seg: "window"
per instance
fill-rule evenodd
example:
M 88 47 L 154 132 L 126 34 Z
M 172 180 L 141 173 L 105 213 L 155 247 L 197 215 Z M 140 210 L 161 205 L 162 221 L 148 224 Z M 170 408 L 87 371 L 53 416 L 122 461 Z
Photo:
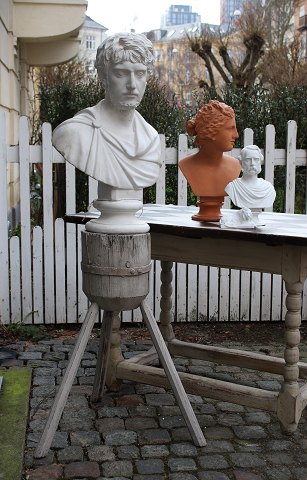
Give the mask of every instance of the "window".
M 96 48 L 96 39 L 94 35 L 87 35 L 86 38 L 86 48 L 91 50 L 95 50 Z

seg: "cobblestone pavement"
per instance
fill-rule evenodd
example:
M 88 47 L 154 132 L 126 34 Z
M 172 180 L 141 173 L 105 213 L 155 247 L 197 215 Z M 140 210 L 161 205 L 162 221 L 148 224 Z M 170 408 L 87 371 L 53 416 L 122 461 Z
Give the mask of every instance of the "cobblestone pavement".
M 43 428 L 58 385 L 61 380 L 76 338 L 57 338 L 52 340 L 30 343 L 21 342 L 14 346 L 18 352 L 17 360 L 7 362 L 7 366 L 15 364 L 33 368 L 33 384 L 30 401 L 30 412 L 24 460 L 24 477 L 30 480 L 65 479 L 162 480 L 307 480 L 307 430 L 306 413 L 301 420 L 298 429 L 291 437 L 283 434 L 275 414 L 225 402 L 188 395 L 207 440 L 207 446 L 200 448 L 195 447 L 171 391 L 147 385 L 124 382 L 119 392 L 107 392 L 101 405 L 93 408 L 89 401 L 93 382 L 98 344 L 98 339 L 91 339 L 84 355 L 50 451 L 44 459 L 34 459 L 33 454 Z M 216 365 L 206 361 L 176 358 L 175 363 L 178 370 L 275 390 L 280 389 L 280 376 L 245 370 L 235 367 Z M 122 348 L 126 357 L 148 349 L 150 341 L 135 341 L 122 339 Z M 249 349 L 282 356 L 283 348 L 276 345 L 254 345 Z M 303 359 L 307 357 L 307 347 L 302 346 L 301 351 Z

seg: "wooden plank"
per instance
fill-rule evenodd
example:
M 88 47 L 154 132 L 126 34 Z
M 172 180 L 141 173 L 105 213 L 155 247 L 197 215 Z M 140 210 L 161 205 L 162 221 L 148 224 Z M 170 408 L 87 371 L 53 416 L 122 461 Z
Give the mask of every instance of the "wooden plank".
M 160 170 L 159 176 L 156 183 L 156 203 L 159 204 L 163 204 L 164 206 L 166 199 L 165 200 L 166 191 L 165 193 L 166 187 L 165 189 L 166 171 L 166 164 L 165 160 L 166 154 L 166 145 L 165 136 L 163 135 L 159 135 L 161 144 L 161 162 L 162 162 Z
M 186 206 L 187 204 L 187 182 L 179 167 L 179 161 L 183 158 L 184 158 L 189 154 L 188 149 L 187 140 L 187 136 L 183 134 L 179 134 L 178 145 L 178 191 L 177 204 Z
M 22 322 L 21 296 L 21 289 L 20 266 L 20 240 L 18 236 L 14 236 L 10 238 L 10 289 L 11 311 L 11 322 L 13 323 Z M 10 323 L 8 322 L 2 322 L 2 318 L 0 323 Z
M 44 123 L 42 127 L 42 147 L 43 169 L 43 222 L 44 242 L 43 246 L 44 256 L 44 285 L 45 323 L 55 323 L 55 306 L 54 283 L 54 233 L 53 210 L 53 187 L 52 168 L 53 148 L 51 142 L 51 128 L 50 124 Z
M 22 314 L 23 322 L 28 323 L 32 323 L 32 314 L 33 310 L 32 301 L 32 269 L 31 265 L 32 261 L 31 245 L 30 204 L 30 174 L 29 159 L 30 155 L 29 142 L 28 117 L 21 117 L 19 125 L 20 129 L 19 136 L 19 151 L 20 173 L 20 207 L 21 229 L 21 278 L 22 300 Z
M 274 160 L 275 138 L 275 127 L 272 125 L 267 125 L 265 131 L 265 141 L 264 164 L 264 169 L 265 177 L 264 175 L 265 180 L 269 181 L 274 186 Z M 273 206 L 271 207 L 267 207 L 264 211 L 273 211 Z
M 247 406 L 254 408 L 258 408 L 276 412 L 278 392 L 274 392 L 252 387 L 232 383 L 206 377 L 202 377 L 195 375 L 182 372 L 179 372 L 179 376 L 186 391 L 192 394 Z M 125 362 L 120 362 L 117 367 L 117 377 L 120 378 L 163 387 L 168 387 L 168 380 L 163 369 L 145 365 L 141 365 Z
M 272 275 L 272 296 L 271 317 L 272 321 L 281 321 L 282 319 L 282 303 L 281 305 L 282 297 L 282 277 L 279 275 Z
M 224 322 L 229 320 L 229 281 L 230 269 L 220 268 L 219 271 L 219 321 L 220 321 Z
M 285 213 L 294 213 L 295 209 L 295 188 L 296 172 L 295 161 L 296 149 L 297 127 L 297 123 L 293 120 L 288 121 L 287 138 L 287 159 L 286 166 L 285 205 Z
M 41 227 L 35 226 L 33 229 L 33 310 L 34 308 L 33 316 L 33 320 L 35 324 L 42 324 L 44 320 L 43 290 L 43 233 Z
M 262 321 L 270 321 L 271 319 L 271 297 L 272 293 L 271 289 L 272 275 L 270 274 L 263 273 L 260 280 L 261 284 L 261 315 L 260 317 Z
M 95 179 L 91 177 L 88 177 L 88 211 L 94 212 L 98 212 L 98 211 L 93 205 L 93 201 L 97 199 L 98 197 L 98 181 Z
M 66 261 L 67 265 L 66 296 L 67 314 L 66 323 L 77 323 L 77 244 L 77 239 L 76 234 L 77 230 L 77 226 L 73 224 L 67 223 L 66 226 Z M 75 167 L 66 161 L 66 211 L 72 214 L 75 213 Z
M 229 315 L 229 320 L 234 321 L 239 321 L 240 319 L 240 271 L 231 268 L 230 273 L 230 297 L 229 304 L 230 302 Z
M 212 322 L 219 320 L 218 301 L 219 295 L 219 267 L 209 267 L 209 284 L 208 303 L 209 301 L 208 310 L 208 320 Z
M 208 273 L 209 267 L 205 266 L 199 266 L 198 269 L 198 321 L 208 321 Z
M 66 322 L 66 296 L 65 281 L 66 277 L 65 270 L 65 252 L 64 229 L 64 223 L 63 219 L 58 218 L 55 222 L 55 279 L 56 283 L 55 286 L 56 301 L 55 303 L 56 321 L 57 324 L 64 323 Z
M 258 321 L 262 319 L 260 318 L 261 312 L 261 274 L 258 272 L 252 272 L 251 275 L 251 295 L 250 300 L 251 304 L 250 309 L 250 320 L 254 321 Z
M 240 320 L 242 321 L 246 321 L 250 320 L 250 288 L 251 276 L 251 272 L 242 270 L 240 273 Z
M 9 266 L 8 227 L 7 214 L 8 210 L 7 195 L 7 156 L 6 133 L 6 125 L 5 112 L 0 109 L 0 269 L 1 273 L 0 290 L 0 323 L 6 324 L 10 322 L 10 306 L 9 283 Z
M 82 323 L 86 315 L 88 308 L 89 303 L 87 298 L 83 291 L 82 287 L 82 283 L 81 260 L 81 231 L 84 230 L 84 225 L 78 225 L 78 229 L 77 237 L 78 241 L 77 250 L 77 288 L 78 310 L 78 323 Z
M 41 438 L 34 454 L 37 459 L 47 455 L 56 431 L 69 394 L 83 355 L 99 311 L 97 304 L 93 303 L 88 311 L 80 332 L 74 349 L 70 359 L 64 376 L 56 396 Z
M 174 365 L 171 357 L 165 344 L 164 340 L 155 320 L 146 302 L 142 302 L 141 308 L 144 320 L 149 331 L 154 345 L 164 369 L 166 375 L 171 386 L 176 399 L 191 435 L 196 445 L 201 446 L 205 446 L 206 442 L 205 438 L 199 425 L 196 417 L 187 395 L 183 387 L 179 376 Z
M 244 140 L 243 138 L 244 147 L 249 145 L 253 144 L 253 140 L 254 134 L 252 129 L 250 128 L 245 128 L 244 131 Z
M 197 265 L 188 265 L 187 272 L 187 281 L 186 285 L 187 293 L 187 314 L 186 321 L 193 322 L 197 321 L 198 311 L 197 285 L 198 283 L 198 272 Z

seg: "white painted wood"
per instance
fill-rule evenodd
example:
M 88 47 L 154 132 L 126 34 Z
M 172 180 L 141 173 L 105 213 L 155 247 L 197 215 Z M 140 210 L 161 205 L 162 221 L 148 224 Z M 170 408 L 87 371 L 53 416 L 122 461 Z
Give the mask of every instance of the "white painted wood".
M 245 146 L 253 144 L 253 135 L 254 137 L 253 130 L 251 128 L 248 128 L 244 129 L 244 141 L 243 139 L 244 146 L 245 148 Z
M 174 365 L 171 357 L 153 315 L 145 301 L 141 304 L 141 308 L 146 325 L 149 331 L 154 345 L 158 354 L 164 370 L 173 391 L 178 404 L 194 442 L 198 446 L 206 446 L 206 441 L 196 417 L 187 395 L 183 387 L 179 376 Z
M 288 121 L 287 138 L 287 146 L 286 153 L 287 151 L 286 172 L 286 180 L 285 203 L 285 213 L 295 213 L 295 177 L 296 145 L 297 129 L 297 125 L 295 121 Z
M 219 312 L 218 309 L 219 287 L 219 273 L 218 268 L 214 267 L 209 267 L 209 290 L 208 294 L 209 298 L 208 301 L 209 305 L 208 314 L 208 321 L 213 322 L 218 321 Z
M 98 211 L 93 205 L 93 201 L 98 198 L 98 181 L 92 178 L 93 177 L 88 177 L 88 210 L 90 211 L 94 211 L 98 212 Z
M 43 283 L 43 233 L 41 227 L 37 226 L 34 227 L 32 232 L 33 240 L 33 308 L 34 312 L 33 313 L 34 323 L 38 324 L 42 324 L 44 320 L 43 315 L 44 308 L 43 307 Z
M 219 271 L 219 321 L 228 321 L 229 319 L 229 278 L 230 272 L 228 269 L 220 268 Z
M 66 226 L 66 253 L 67 273 L 66 294 L 67 314 L 66 323 L 77 323 L 77 246 L 77 226 L 73 224 L 67 223 Z M 71 214 L 75 213 L 75 167 L 66 161 L 66 213 Z
M 0 110 L 0 269 L 1 273 L 0 290 L 0 323 L 6 324 L 11 322 L 9 301 L 10 297 L 9 290 L 9 260 L 8 237 L 8 230 L 7 213 L 8 209 L 7 196 L 7 157 L 6 134 L 6 128 L 5 113 Z M 15 317 L 11 316 L 13 320 Z
M 56 284 L 55 289 L 56 300 L 55 304 L 56 310 L 56 323 L 58 324 L 65 323 L 66 319 L 66 306 L 65 281 L 66 277 L 65 268 L 65 253 L 64 230 L 64 223 L 63 219 L 58 218 L 55 222 L 55 280 Z
M 166 158 L 165 160 L 166 152 L 166 147 L 165 136 L 163 135 L 159 135 L 161 144 L 161 166 L 159 176 L 156 183 L 156 203 L 161 204 L 165 204 L 166 199 L 165 198 L 166 193 L 165 192 L 166 169 Z
M 5 120 L 2 112 L 0 119 L 1 128 L 0 139 L 0 180 L 2 186 L 0 190 L 0 223 L 6 220 L 7 200 L 3 194 L 6 187 L 6 164 L 19 163 L 22 150 L 21 168 L 26 172 L 21 174 L 22 219 L 22 247 L 24 254 L 20 256 L 22 276 L 21 281 L 24 313 L 20 317 L 29 321 L 52 323 L 55 321 L 54 263 L 54 251 L 52 203 L 52 163 L 64 162 L 63 158 L 51 145 L 51 131 L 48 125 L 43 125 L 43 146 L 28 146 L 27 119 L 20 120 L 26 127 L 21 129 L 21 140 L 19 146 L 7 146 L 4 132 Z M 43 162 L 44 172 L 43 186 L 44 194 L 44 243 L 43 247 L 44 269 L 44 288 L 45 296 L 43 305 L 38 312 L 35 306 L 31 304 L 32 300 L 41 305 L 34 292 L 38 289 L 32 283 L 31 263 L 35 264 L 32 248 L 29 212 L 30 207 L 28 180 L 29 164 Z M 287 165 L 286 210 L 290 212 L 294 207 L 295 189 L 295 171 L 297 166 L 306 166 L 307 158 L 306 150 L 296 150 L 296 123 L 291 120 L 288 124 L 288 140 L 286 149 L 275 149 L 275 128 L 271 125 L 266 126 L 266 141 L 263 151 L 265 158 L 265 178 L 269 181 L 274 182 L 274 169 L 276 165 Z M 87 301 L 80 288 L 79 263 L 76 231 L 81 228 L 67 223 L 66 228 L 67 295 L 67 315 L 63 322 L 75 322 L 78 318 L 78 312 L 87 312 Z M 216 307 L 207 305 L 215 299 L 219 298 L 218 319 L 224 318 L 227 307 L 220 298 L 225 298 L 220 289 L 216 298 L 216 292 L 210 290 L 207 294 L 206 275 L 201 274 L 207 267 L 198 267 L 179 264 L 176 268 L 180 278 L 194 279 L 198 269 L 200 273 L 196 289 L 198 293 L 197 309 L 200 318 L 207 318 L 208 307 L 211 313 Z M 264 274 L 259 300 L 261 308 L 261 319 L 279 319 L 284 317 L 285 307 L 285 298 L 280 279 L 275 275 L 271 283 L 269 274 Z M 6 322 L 12 321 L 10 309 L 11 301 L 9 290 L 9 257 L 7 237 L 7 227 L 6 222 L 0 227 L 0 265 L 2 276 L 6 281 L 0 282 L 0 309 L 1 321 Z M 162 148 L 162 156 L 165 161 L 158 181 L 162 187 L 157 187 L 157 201 L 162 204 L 165 200 L 165 165 L 178 165 L 178 159 L 197 150 L 187 148 L 187 136 L 182 135 L 177 148 Z M 173 291 L 177 293 L 177 297 L 185 301 L 180 306 L 178 317 L 182 318 L 182 313 L 186 311 L 187 318 L 192 318 L 195 311 L 195 284 L 186 281 L 176 285 L 176 276 L 173 278 Z M 252 307 L 249 296 L 249 272 L 241 272 L 239 276 L 241 289 L 240 296 L 240 319 L 249 318 L 250 307 L 253 317 L 259 307 L 252 298 Z M 75 170 L 70 164 L 66 164 L 66 212 L 73 213 L 75 209 Z M 159 313 L 160 294 L 159 289 L 159 265 L 157 265 L 157 275 L 153 282 L 154 287 L 150 294 L 154 298 L 153 307 Z M 179 171 L 178 188 L 178 203 L 185 204 L 187 183 Z M 132 313 L 124 312 L 124 321 L 139 321 L 140 310 Z M 89 201 L 96 197 L 96 181 L 89 178 Z M 253 143 L 253 131 L 247 128 L 244 133 L 244 145 Z M 303 318 L 307 319 L 306 287 L 303 299 Z M 222 276 L 219 281 L 219 288 L 223 288 L 226 277 Z M 236 156 L 240 153 L 240 149 L 233 149 L 232 155 Z M 161 135 L 162 144 L 165 145 L 165 138 Z M 210 267 L 211 275 L 216 267 Z M 272 292 L 268 290 L 272 282 Z M 232 295 L 236 298 L 236 293 L 232 291 Z
M 53 149 L 51 141 L 51 126 L 48 124 L 43 124 L 42 129 L 42 149 L 43 171 L 43 214 L 44 218 L 43 222 L 44 242 L 43 248 L 44 254 L 44 302 L 45 306 L 44 317 L 46 324 L 53 323 L 55 322 L 55 303 L 54 280 L 54 232 L 53 209 L 53 192 L 52 169 Z
M 266 139 L 265 143 L 264 162 L 264 171 L 265 175 L 264 176 L 265 180 L 269 181 L 274 186 L 274 169 L 275 135 L 275 127 L 272 125 L 267 125 L 265 131 L 265 139 Z M 265 209 L 265 211 L 273 211 L 273 206 Z
M 232 269 L 229 271 L 230 275 L 230 299 L 229 304 L 230 302 L 229 315 L 229 320 L 234 321 L 239 321 L 240 317 L 240 273 L 238 270 Z
M 204 321 L 208 320 L 208 273 L 209 267 L 200 265 L 198 268 L 198 317 L 200 321 Z
M 260 316 L 261 321 L 270 321 L 271 319 L 271 296 L 272 292 L 271 289 L 272 275 L 270 274 L 263 273 L 260 280 L 261 286 L 261 318 Z
M 36 458 L 40 458 L 46 456 L 49 450 L 62 414 L 75 377 L 91 333 L 99 312 L 99 307 L 95 303 L 90 306 L 80 332 L 74 349 L 70 359 L 64 376 L 56 396 L 41 438 L 34 454 Z
M 89 303 L 86 296 L 83 291 L 82 287 L 82 283 L 81 260 L 82 259 L 81 252 L 81 231 L 84 230 L 84 225 L 78 225 L 77 228 L 78 233 L 77 239 L 78 237 L 77 256 L 77 281 L 78 315 L 78 323 L 82 323 L 84 319 L 87 312 Z
M 251 272 L 242 270 L 240 273 L 240 296 L 239 300 L 240 304 L 240 320 L 243 321 L 249 321 L 250 319 L 250 290 Z
M 20 242 L 19 237 L 15 236 L 10 238 L 10 285 L 11 313 L 11 322 L 14 323 L 21 322 L 22 318 L 21 299 L 21 289 L 20 266 Z M 9 323 L 7 322 L 1 322 L 2 323 Z
M 187 205 L 187 182 L 185 178 L 180 169 L 179 167 L 178 170 L 178 193 L 177 204 L 180 205 Z M 187 136 L 182 134 L 180 136 L 179 134 L 178 149 L 178 162 L 183 158 L 184 158 L 189 154 L 188 149 L 187 140 Z
M 261 274 L 258 272 L 252 272 L 251 275 L 251 296 L 250 298 L 251 306 L 250 310 L 251 314 L 251 318 L 249 318 L 253 321 L 258 321 L 262 319 L 260 318 L 261 312 Z
M 30 205 L 30 179 L 29 160 L 30 154 L 28 121 L 27 117 L 21 117 L 19 125 L 20 129 L 19 138 L 19 151 L 20 173 L 20 195 L 21 199 L 20 204 L 21 230 L 21 278 L 22 300 L 22 319 L 24 323 L 32 323 L 32 315 L 33 311 L 32 302 L 32 269 L 31 265 L 32 259 L 31 244 Z

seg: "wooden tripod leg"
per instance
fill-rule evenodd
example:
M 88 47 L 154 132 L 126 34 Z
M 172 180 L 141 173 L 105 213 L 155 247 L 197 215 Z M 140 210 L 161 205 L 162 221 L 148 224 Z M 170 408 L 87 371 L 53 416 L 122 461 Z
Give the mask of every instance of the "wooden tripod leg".
M 96 303 L 92 303 L 87 313 L 81 329 L 74 349 L 59 389 L 56 396 L 40 441 L 35 451 L 34 455 L 37 459 L 46 456 L 49 450 L 61 417 L 64 408 L 73 383 L 76 374 L 83 355 L 98 314 L 100 309 Z
M 104 313 L 101 327 L 99 347 L 94 381 L 93 390 L 91 400 L 93 403 L 101 401 L 104 390 L 109 359 L 110 349 L 111 337 L 113 322 L 114 317 L 118 315 L 118 312 L 104 311 Z
M 205 446 L 206 442 L 205 438 L 192 408 L 177 371 L 176 370 L 171 357 L 164 340 L 153 315 L 146 302 L 144 300 L 141 305 L 141 309 L 145 323 L 150 333 L 153 342 L 169 382 L 171 386 L 183 416 L 193 439 L 194 443 L 198 446 Z

